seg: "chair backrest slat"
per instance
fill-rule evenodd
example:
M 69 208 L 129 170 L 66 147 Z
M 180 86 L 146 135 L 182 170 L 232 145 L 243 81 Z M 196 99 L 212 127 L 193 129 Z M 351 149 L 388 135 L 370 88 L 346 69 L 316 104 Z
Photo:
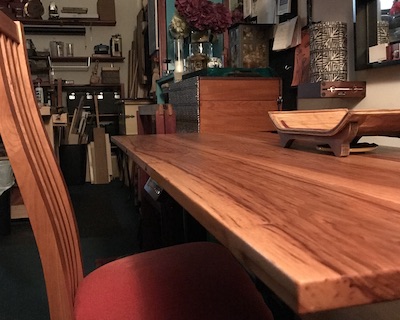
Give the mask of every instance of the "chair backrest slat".
M 5 14 L 2 14 L 1 17 L 2 17 L 0 20 L 0 29 L 1 31 L 6 37 L 19 44 L 20 39 L 18 30 L 13 20 L 9 19 Z M 6 17 L 6 19 L 3 19 L 3 17 Z
M 42 264 L 46 285 L 51 319 L 73 319 L 73 303 L 76 290 L 83 277 L 81 253 L 79 238 L 75 217 L 68 191 L 43 124 L 36 101 L 30 74 L 25 41 L 22 25 L 9 19 L 4 13 L 0 13 L 0 133 L 25 204 L 35 237 Z

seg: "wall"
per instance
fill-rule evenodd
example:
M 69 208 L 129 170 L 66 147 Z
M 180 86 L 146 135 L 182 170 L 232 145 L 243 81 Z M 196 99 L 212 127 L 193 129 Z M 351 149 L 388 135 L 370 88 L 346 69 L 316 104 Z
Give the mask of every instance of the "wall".
M 342 21 L 347 22 L 348 30 L 348 79 L 356 81 L 366 81 L 367 85 L 365 98 L 361 100 L 343 99 L 298 99 L 298 109 L 340 108 L 344 107 L 352 109 L 393 109 L 400 108 L 399 103 L 399 99 L 394 92 L 399 87 L 400 81 L 400 65 L 361 71 L 354 71 L 354 43 L 353 20 L 353 0 L 327 0 L 321 1 L 313 0 L 313 21 Z M 400 138 L 378 137 L 367 137 L 360 141 L 374 142 L 379 145 L 383 145 L 400 147 Z M 299 7 L 306 8 L 306 0 L 299 0 Z M 304 14 L 304 8 L 299 14 Z
M 138 13 L 142 7 L 142 1 L 137 1 L 115 0 L 117 26 L 112 27 L 104 26 L 86 27 L 86 36 L 43 35 L 27 35 L 27 38 L 31 38 L 36 46 L 37 50 L 42 51 L 49 48 L 49 42 L 55 40 L 62 41 L 66 43 L 70 42 L 74 44 L 74 56 L 92 56 L 94 46 L 101 43 L 109 45 L 110 37 L 115 34 L 120 34 L 122 38 L 122 49 L 125 59 L 124 63 L 118 63 L 114 65 L 120 68 L 120 72 L 121 82 L 125 84 L 125 90 L 127 90 L 128 72 L 128 53 L 131 47 L 131 43 L 133 39 L 133 35 L 136 24 L 136 18 Z M 60 0 L 56 2 L 60 13 L 62 7 L 88 7 L 88 13 L 97 13 L 97 1 L 91 0 Z M 85 72 L 79 71 L 68 72 L 62 71 L 56 71 L 55 78 L 72 79 L 78 84 L 88 84 L 91 73 L 91 69 Z M 42 0 L 45 11 L 42 19 L 48 19 L 48 7 L 51 0 Z M 101 63 L 100 66 L 109 66 L 109 63 Z

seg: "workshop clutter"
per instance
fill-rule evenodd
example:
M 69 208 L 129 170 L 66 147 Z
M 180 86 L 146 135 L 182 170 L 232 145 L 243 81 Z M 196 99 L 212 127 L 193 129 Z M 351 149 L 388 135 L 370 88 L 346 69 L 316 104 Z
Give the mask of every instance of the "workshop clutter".
M 117 103 L 121 98 L 121 91 L 113 88 L 102 88 L 97 93 L 96 91 L 99 107 L 99 114 L 118 114 L 118 107 Z M 92 113 L 93 114 L 95 113 L 94 98 L 94 93 L 90 91 L 82 89 L 74 89 L 70 90 L 67 90 L 67 105 L 68 113 L 72 115 L 76 107 L 78 107 L 81 97 L 84 97 L 83 104 L 83 109 Z

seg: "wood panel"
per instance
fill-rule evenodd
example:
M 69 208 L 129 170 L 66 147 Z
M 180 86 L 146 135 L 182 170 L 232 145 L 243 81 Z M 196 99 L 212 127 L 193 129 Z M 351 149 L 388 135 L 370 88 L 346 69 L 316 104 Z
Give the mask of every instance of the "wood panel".
M 272 131 L 276 129 L 268 115 L 268 111 L 278 110 L 278 104 L 277 100 L 280 95 L 281 80 L 278 78 L 210 78 L 212 77 L 205 78 L 199 77 L 199 94 L 200 132 L 219 132 L 242 131 Z
M 278 94 L 279 96 L 281 83 L 280 78 L 228 78 L 215 78 L 207 77 L 209 78 L 200 77 L 199 92 L 200 100 L 204 100 L 211 101 L 215 100 L 224 101 L 251 101 L 272 100 L 276 100 Z
M 276 101 L 222 101 L 200 101 L 200 132 L 219 132 L 242 131 L 273 131 L 275 128 L 271 120 L 268 115 L 268 111 L 276 110 L 277 108 Z
M 131 137 L 113 137 L 113 141 L 119 146 L 205 227 L 234 253 L 237 258 L 261 279 L 294 310 L 299 313 L 307 313 L 378 302 L 399 299 L 400 263 L 400 203 L 398 178 L 400 174 L 400 149 L 379 147 L 374 152 L 342 158 L 316 151 L 314 146 L 298 146 L 288 149 L 280 147 L 277 134 L 256 132 L 233 134 L 189 134 Z

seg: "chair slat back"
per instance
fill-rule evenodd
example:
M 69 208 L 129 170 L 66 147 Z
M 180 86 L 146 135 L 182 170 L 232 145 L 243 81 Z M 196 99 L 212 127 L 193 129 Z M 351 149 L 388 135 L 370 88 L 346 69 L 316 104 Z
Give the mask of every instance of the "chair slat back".
M 46 284 L 51 320 L 73 319 L 73 303 L 76 290 L 83 277 L 81 253 L 79 238 L 75 217 L 68 191 L 43 124 L 35 97 L 28 63 L 23 26 L 18 22 L 13 21 L 0 11 L 0 133 L 16 179 L 23 198 L 34 234 L 39 252 Z

